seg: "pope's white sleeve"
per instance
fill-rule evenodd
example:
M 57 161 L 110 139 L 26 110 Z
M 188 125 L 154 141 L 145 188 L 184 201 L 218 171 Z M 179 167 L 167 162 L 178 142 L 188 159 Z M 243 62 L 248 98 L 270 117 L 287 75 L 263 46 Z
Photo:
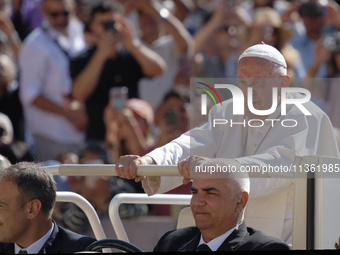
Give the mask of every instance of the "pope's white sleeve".
M 183 148 L 186 140 L 186 134 L 176 140 L 184 140 L 181 146 L 177 142 L 173 141 L 148 153 L 147 155 L 154 159 L 157 165 L 176 165 L 181 160 L 186 158 L 189 154 L 187 153 L 189 148 Z M 182 183 L 183 177 L 179 176 L 160 176 L 162 177 L 154 176 L 156 177 L 148 176 L 142 183 L 145 192 L 150 195 L 157 193 L 164 193 L 173 189 L 183 184 Z
M 222 118 L 217 114 L 224 114 L 217 111 L 216 107 L 214 107 L 209 113 L 209 121 L 201 126 L 192 129 L 183 134 L 179 137 L 171 142 L 148 153 L 147 156 L 153 158 L 157 165 L 174 165 L 191 155 L 196 155 L 211 158 L 215 158 L 219 142 L 221 139 L 221 134 L 222 132 L 221 127 L 217 128 L 212 128 L 212 119 L 217 118 Z M 142 184 L 144 189 L 147 194 L 163 193 L 182 185 L 183 177 L 175 177 L 164 176 L 160 177 L 149 177 L 144 180 Z

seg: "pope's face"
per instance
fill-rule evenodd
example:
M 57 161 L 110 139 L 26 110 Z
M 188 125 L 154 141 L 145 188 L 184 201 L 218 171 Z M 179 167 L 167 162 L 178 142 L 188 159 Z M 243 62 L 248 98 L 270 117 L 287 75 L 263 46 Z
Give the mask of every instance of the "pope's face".
M 258 116 L 252 113 L 248 108 L 248 87 L 252 87 L 252 103 L 253 107 L 257 110 L 267 110 L 271 109 L 273 102 L 273 89 L 274 87 L 278 88 L 277 100 L 278 104 L 274 107 L 276 108 L 280 103 L 281 99 L 280 95 L 281 91 L 280 89 L 284 84 L 282 75 L 278 75 L 278 73 L 273 71 L 273 67 L 270 61 L 264 59 L 253 57 L 247 57 L 240 60 L 238 66 L 238 84 L 244 95 L 245 103 L 245 115 L 252 119 L 265 119 L 269 116 Z
M 25 235 L 25 231 L 27 224 L 27 219 L 22 201 L 20 199 L 18 186 L 14 182 L 1 180 L 0 183 L 0 242 L 17 243 L 21 243 Z
M 196 225 L 200 230 L 206 242 L 211 241 L 205 239 L 208 237 L 214 238 L 224 233 L 230 229 L 236 226 L 238 217 L 237 206 L 238 199 L 231 196 L 231 189 L 228 184 L 231 182 L 223 178 L 217 179 L 210 178 L 200 179 L 196 178 L 193 182 L 191 190 L 192 192 L 192 197 L 190 205 L 195 221 Z

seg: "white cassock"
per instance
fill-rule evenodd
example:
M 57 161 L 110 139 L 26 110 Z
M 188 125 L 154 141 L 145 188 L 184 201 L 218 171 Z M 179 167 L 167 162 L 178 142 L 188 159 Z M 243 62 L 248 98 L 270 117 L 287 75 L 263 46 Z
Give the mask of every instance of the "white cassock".
M 209 121 L 200 127 L 192 129 L 166 145 L 156 149 L 148 154 L 160 165 L 171 165 L 176 164 L 190 155 L 196 155 L 211 158 L 224 158 L 228 164 L 247 166 L 293 166 L 295 156 L 305 156 L 318 155 L 338 157 L 339 153 L 332 125 L 327 115 L 312 102 L 302 104 L 312 115 L 304 115 L 296 105 L 287 105 L 287 115 L 282 116 L 280 107 L 265 120 L 263 127 L 248 127 L 248 120 L 240 115 L 233 115 L 232 99 L 223 102 L 222 106 L 218 105 L 213 107 L 209 113 Z M 247 207 L 245 220 L 247 225 L 265 231 L 269 228 L 271 234 L 289 243 L 292 231 L 293 178 L 250 178 L 250 197 Z M 163 177 L 149 177 L 142 183 L 146 194 L 164 193 L 182 184 L 182 177 Z M 229 123 L 213 127 L 213 119 L 226 119 Z M 300 98 L 300 94 L 290 94 L 288 98 Z M 245 127 L 241 124 L 230 125 L 231 120 L 235 123 L 242 123 L 245 119 Z M 286 126 L 293 126 L 297 123 L 296 127 L 283 127 Z M 273 118 L 277 121 L 268 121 Z M 254 122 L 249 124 L 255 126 Z

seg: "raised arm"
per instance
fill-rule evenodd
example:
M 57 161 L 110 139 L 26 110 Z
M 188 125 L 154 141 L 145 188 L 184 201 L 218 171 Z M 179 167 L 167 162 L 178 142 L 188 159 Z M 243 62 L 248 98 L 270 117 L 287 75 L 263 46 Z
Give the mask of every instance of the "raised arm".
M 152 77 L 162 74 L 166 68 L 166 64 L 162 58 L 156 53 L 145 46 L 133 37 L 131 26 L 127 20 L 122 16 L 117 15 L 115 18 L 115 24 L 116 33 L 112 35 L 112 31 L 109 31 L 105 34 L 99 37 L 96 45 L 96 49 L 90 60 L 82 70 L 78 72 L 77 60 L 74 60 L 71 64 L 71 75 L 75 78 L 72 87 L 72 95 L 77 99 L 83 102 L 86 101 L 95 89 L 106 61 L 110 58 L 115 58 L 117 54 L 117 47 L 120 42 L 125 48 L 135 59 L 139 64 L 145 76 Z
M 172 35 L 175 41 L 177 47 L 180 54 L 187 54 L 192 55 L 193 45 L 193 39 L 192 37 L 184 26 L 182 22 L 178 19 L 169 11 L 161 5 L 151 1 L 138 1 L 139 3 L 137 6 L 138 9 L 144 12 L 154 19 L 161 22 L 165 30 L 168 34 Z
M 166 64 L 162 57 L 161 57 L 155 52 L 148 48 L 144 45 L 137 39 L 133 37 L 133 33 L 132 28 L 127 19 L 122 16 L 116 16 L 116 22 L 118 22 L 116 27 L 121 41 L 126 49 L 136 60 L 141 66 L 143 72 L 145 76 L 152 77 L 157 76 L 162 74 L 166 69 Z
M 75 59 L 71 64 L 71 75 L 76 77 L 73 82 L 72 87 L 72 96 L 82 102 L 85 102 L 95 89 L 106 61 L 111 57 L 115 56 L 116 52 L 115 46 L 116 40 L 109 32 L 101 37 L 98 41 L 96 50 L 92 57 L 83 70 L 78 74 L 77 74 L 79 66 Z

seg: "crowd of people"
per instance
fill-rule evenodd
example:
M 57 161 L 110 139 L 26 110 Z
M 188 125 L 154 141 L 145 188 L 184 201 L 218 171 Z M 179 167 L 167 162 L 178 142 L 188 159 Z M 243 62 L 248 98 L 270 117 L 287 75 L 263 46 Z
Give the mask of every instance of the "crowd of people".
M 237 78 L 240 55 L 249 47 L 261 43 L 272 46 L 281 52 L 286 61 L 287 74 L 291 77 L 290 85 L 310 89 L 314 103 L 327 113 L 336 132 L 340 127 L 340 121 L 337 96 L 340 92 L 337 82 L 340 70 L 340 1 L 296 0 L 238 0 L 230 1 L 208 0 L 90 0 L 7 0 L 0 3 L 0 152 L 12 164 L 24 161 L 34 161 L 43 164 L 116 164 L 123 155 L 143 156 L 179 137 L 191 128 L 196 127 L 195 112 L 197 107 L 190 100 L 190 78 Z M 79 193 L 92 202 L 98 212 L 105 212 L 112 196 L 121 192 L 144 192 L 142 185 L 121 172 L 121 177 L 69 177 L 56 180 L 58 190 L 71 190 Z M 71 218 L 83 215 L 76 213 L 77 208 L 63 205 L 56 209 L 56 218 L 69 220 L 64 225 L 78 231 L 83 231 L 84 224 L 75 225 Z M 169 214 L 169 208 L 157 210 L 158 206 L 146 207 L 134 205 L 124 209 L 126 218 L 149 213 Z M 113 98 L 112 88 L 123 88 L 126 94 L 124 98 Z M 173 193 L 190 193 L 189 187 L 181 188 L 176 184 L 171 186 Z M 210 155 L 209 148 L 205 147 L 208 152 L 200 156 Z M 233 156 L 237 149 L 229 148 Z M 244 151 L 244 156 L 250 155 L 250 151 Z M 66 213 L 73 217 L 63 217 Z M 163 186 L 166 191 L 172 190 Z M 182 155 L 176 154 L 180 160 Z

